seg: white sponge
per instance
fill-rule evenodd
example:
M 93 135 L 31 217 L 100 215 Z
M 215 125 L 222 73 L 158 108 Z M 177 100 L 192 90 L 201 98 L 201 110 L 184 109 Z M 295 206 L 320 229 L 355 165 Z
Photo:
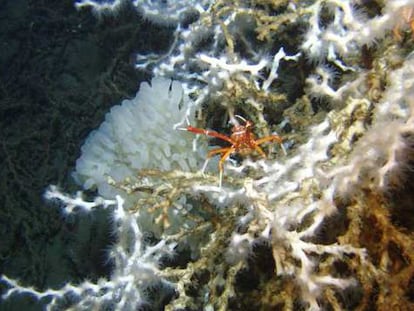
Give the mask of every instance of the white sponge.
M 153 79 L 150 86 L 147 82 L 141 84 L 140 89 L 135 98 L 123 101 L 120 105 L 114 106 L 106 115 L 105 120 L 100 127 L 89 135 L 81 149 L 82 153 L 76 164 L 76 171 L 73 175 L 78 182 L 86 189 L 97 187 L 99 194 L 105 197 L 111 197 L 115 194 L 114 190 L 106 183 L 109 176 L 118 181 L 131 176 L 135 176 L 139 169 L 148 168 L 164 170 L 179 169 L 187 171 L 197 169 L 203 160 L 203 148 L 199 148 L 197 153 L 193 152 L 192 143 L 194 136 L 184 131 L 176 131 L 173 126 L 182 121 L 189 109 L 190 99 L 185 95 L 182 87 L 179 82 L 158 77 Z

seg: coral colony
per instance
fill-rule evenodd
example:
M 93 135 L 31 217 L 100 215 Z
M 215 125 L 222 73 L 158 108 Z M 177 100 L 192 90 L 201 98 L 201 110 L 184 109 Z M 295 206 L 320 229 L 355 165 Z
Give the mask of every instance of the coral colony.
M 176 28 L 171 48 L 163 55 L 137 55 L 136 68 L 153 71 L 153 81 L 141 84 L 137 97 L 112 108 L 99 128 L 91 133 L 76 164 L 75 179 L 86 189 L 97 189 L 98 197 L 92 202 L 83 200 L 81 194 L 71 196 L 50 185 L 45 198 L 62 202 L 66 213 L 110 208 L 116 241 L 109 252 L 114 265 L 110 278 L 66 285 L 62 288 L 37 291 L 5 276 L 1 279 L 8 287 L 2 299 L 15 295 L 31 295 L 45 302 L 50 310 L 72 309 L 77 310 L 291 310 L 414 310 L 414 239 L 394 220 L 402 217 L 387 198 L 406 183 L 413 153 L 414 107 L 414 1 L 311 0 L 307 1 L 261 0 L 172 1 L 136 0 L 129 6 L 151 22 Z M 256 137 L 276 135 L 283 139 L 285 155 L 277 142 L 262 144 L 266 158 L 254 152 L 246 158 L 235 152 L 225 160 L 221 185 L 216 155 L 201 173 L 208 150 L 229 145 L 208 137 L 204 131 L 181 131 L 189 126 L 213 130 L 229 137 L 232 126 L 246 124 L 240 120 L 251 120 Z M 98 15 L 119 9 L 127 0 L 103 1 L 84 0 L 75 4 L 80 9 L 91 8 Z

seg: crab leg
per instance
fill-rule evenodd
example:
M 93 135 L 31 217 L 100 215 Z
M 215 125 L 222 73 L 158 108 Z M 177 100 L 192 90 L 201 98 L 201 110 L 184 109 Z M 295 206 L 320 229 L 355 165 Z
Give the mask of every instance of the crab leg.
M 206 160 L 203 166 L 202 170 L 203 174 L 204 172 L 211 157 L 212 157 L 217 154 L 224 153 L 228 151 L 229 147 L 224 147 L 226 148 L 217 148 L 209 151 L 206 157 Z
M 266 142 L 272 141 L 276 141 L 280 144 L 282 144 L 283 141 L 282 138 L 276 135 L 269 135 L 271 136 L 266 136 L 256 140 L 256 144 L 259 145 Z
M 254 147 L 257 152 L 264 158 L 266 158 L 266 155 L 262 148 L 257 144 L 256 143 L 255 147 Z
M 268 142 L 275 141 L 279 143 L 285 155 L 287 154 L 287 153 L 284 146 L 283 145 L 283 139 L 280 137 L 276 135 L 269 135 L 271 136 L 266 136 L 259 139 L 255 141 L 257 145 L 259 145 L 263 143 Z
M 223 170 L 223 164 L 226 159 L 235 151 L 235 148 L 231 147 L 227 148 L 220 148 L 223 149 L 228 149 L 221 157 L 219 161 L 219 175 L 220 173 L 219 179 L 220 177 L 219 184 L 220 189 L 222 184 Z M 212 151 L 214 151 L 213 149 Z
M 226 141 L 232 144 L 233 144 L 232 140 L 228 137 L 215 131 L 209 130 L 207 130 L 190 126 L 188 126 L 187 125 L 186 130 L 196 134 L 201 134 L 209 136 L 218 138 Z
M 219 162 L 219 187 L 221 188 L 222 183 L 223 171 L 223 164 L 224 162 L 229 156 L 231 154 L 235 151 L 235 148 L 231 147 L 226 147 L 224 148 L 220 148 L 214 149 L 208 152 L 206 161 L 204 165 L 203 166 L 203 171 L 202 169 L 203 173 L 205 169 L 210 158 L 217 154 L 223 154 L 220 159 Z

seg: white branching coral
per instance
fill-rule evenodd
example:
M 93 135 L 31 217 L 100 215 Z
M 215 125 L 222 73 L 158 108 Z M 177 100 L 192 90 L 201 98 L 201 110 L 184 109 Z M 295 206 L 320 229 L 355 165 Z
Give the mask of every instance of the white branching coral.
M 408 163 L 413 151 L 412 140 L 414 136 L 414 59 L 413 55 L 409 55 L 400 68 L 389 73 L 389 86 L 385 92 L 381 101 L 377 103 L 373 109 L 373 119 L 372 124 L 355 146 L 348 164 L 342 167 L 339 166 L 329 174 L 336 177 L 337 189 L 344 194 L 352 194 L 356 188 L 364 184 L 376 188 L 387 190 L 396 186 L 400 186 L 408 169 Z
M 212 2 L 211 0 L 165 0 L 100 0 L 80 0 L 76 2 L 76 8 L 91 7 L 96 14 L 111 13 L 119 9 L 123 5 L 129 2 L 147 19 L 155 23 L 163 25 L 174 25 L 185 19 L 189 14 L 200 13 L 205 11 Z
M 366 56 L 369 66 L 361 66 L 362 46 L 391 35 L 393 27 L 400 27 L 391 8 L 398 10 L 412 6 L 412 1 L 391 1 L 370 18 L 356 11 L 356 1 L 320 0 L 285 4 L 287 18 L 281 21 L 274 16 L 275 3 L 263 0 L 263 5 L 253 8 L 249 1 L 230 2 L 217 0 L 211 10 L 199 11 L 201 17 L 185 29 L 177 28 L 173 45 L 166 55 L 139 55 L 137 68 L 153 69 L 152 87 L 143 83 L 135 99 L 126 101 L 111 110 L 102 126 L 87 139 L 77 164 L 77 176 L 86 189 L 96 185 L 101 195 L 110 197 L 85 203 L 80 194 L 72 198 L 50 187 L 46 197 L 61 201 L 69 214 L 78 208 L 90 212 L 97 208 L 110 208 L 117 241 L 110 250 L 115 267 L 111 276 L 94 284 L 86 282 L 77 286 L 68 285 L 60 290 L 40 292 L 22 286 L 7 277 L 2 279 L 10 287 L 4 292 L 6 298 L 15 293 L 29 293 L 40 299 L 52 295 L 51 307 L 67 296 L 75 297 L 71 303 L 80 309 L 112 307 L 119 310 L 135 309 L 146 303 L 155 304 L 147 290 L 150 286 L 158 288 L 155 300 L 168 296 L 161 306 L 167 310 L 244 309 L 257 293 L 269 306 L 289 310 L 300 304 L 305 310 L 350 309 L 339 293 L 348 287 L 364 293 L 352 303 L 363 309 L 378 295 L 378 309 L 402 292 L 384 284 L 394 268 L 392 258 L 403 258 L 396 266 L 409 266 L 414 272 L 413 242 L 405 235 L 403 239 L 378 206 L 378 197 L 402 180 L 402 170 L 409 162 L 414 134 L 414 57 L 403 49 L 396 58 L 389 59 L 395 45 L 391 39 L 379 44 L 380 53 Z M 219 101 L 230 116 L 238 109 L 248 116 L 255 115 L 265 128 L 265 107 L 270 117 L 294 128 L 285 132 L 288 156 L 270 153 L 269 159 L 246 159 L 235 165 L 227 165 L 223 184 L 219 188 L 217 176 L 197 173 L 206 150 L 194 151 L 191 134 L 173 129 L 186 118 L 192 123 L 192 107 L 213 111 Z M 287 63 L 303 74 L 302 97 L 295 97 L 291 106 L 276 117 L 270 114 L 277 110 L 283 68 Z M 281 29 L 288 20 L 307 25 L 307 32 L 287 50 L 271 31 Z M 239 276 L 253 269 L 255 265 L 272 267 L 265 276 L 257 277 L 257 286 L 247 294 L 238 283 Z M 271 30 L 267 44 L 261 44 L 250 36 L 259 23 Z M 385 240 L 395 243 L 396 247 L 371 247 L 370 229 Z M 316 60 L 313 65 L 299 66 L 305 58 Z M 156 4 L 151 1 L 134 1 L 135 5 Z M 326 229 L 331 221 L 336 221 L 339 228 Z M 169 76 L 181 80 L 175 83 L 159 76 Z M 388 73 L 377 69 L 375 62 L 380 62 Z M 173 4 L 167 1 L 156 3 L 161 6 Z M 395 257 L 389 256 L 390 251 L 399 252 Z M 265 256 L 256 250 L 262 246 Z M 227 119 L 221 115 L 219 121 Z
M 175 245 L 162 240 L 154 245 L 145 245 L 142 231 L 138 227 L 133 214 L 127 213 L 124 207 L 124 201 L 120 196 L 116 196 L 115 200 L 109 200 L 99 197 L 93 202 L 84 201 L 80 196 L 72 197 L 60 193 L 56 187 L 52 186 L 47 191 L 45 195 L 49 200 L 60 200 L 66 207 L 64 212 L 71 213 L 74 206 L 89 212 L 97 208 L 111 208 L 113 215 L 113 229 L 120 237 L 115 247 L 111 250 L 110 257 L 114 262 L 114 268 L 111 279 L 100 278 L 97 282 L 85 281 L 78 285 L 68 284 L 57 290 L 50 289 L 42 292 L 31 288 L 22 287 L 15 281 L 4 276 L 0 280 L 13 287 L 4 294 L 3 299 L 15 294 L 29 294 L 39 300 L 51 298 L 48 304 L 47 310 L 57 310 L 68 309 L 63 302 L 76 305 L 76 310 L 95 310 L 112 309 L 116 306 L 116 310 L 135 310 L 149 304 L 148 288 L 162 288 L 165 293 L 172 293 L 173 286 L 158 276 L 159 269 L 158 260 L 163 256 L 170 256 Z

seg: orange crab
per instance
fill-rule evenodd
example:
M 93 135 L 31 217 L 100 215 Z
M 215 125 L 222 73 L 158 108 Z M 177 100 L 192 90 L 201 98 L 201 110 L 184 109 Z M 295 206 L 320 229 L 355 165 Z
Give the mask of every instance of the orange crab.
M 217 148 L 208 152 L 207 156 L 207 160 L 203 168 L 203 171 L 209 159 L 217 154 L 221 154 L 221 157 L 219 161 L 220 185 L 222 180 L 223 166 L 224 161 L 232 154 L 237 153 L 243 155 L 249 154 L 255 151 L 264 158 L 267 156 L 260 146 L 260 145 L 266 142 L 277 141 L 281 146 L 283 151 L 285 152 L 282 143 L 283 141 L 281 137 L 277 135 L 271 135 L 256 139 L 255 135 L 252 131 L 254 123 L 238 115 L 234 116 L 241 120 L 245 124 L 241 125 L 236 121 L 233 123 L 237 123 L 233 126 L 231 135 L 227 136 L 212 130 L 208 130 L 200 128 L 193 127 L 189 125 L 184 129 L 190 132 L 197 134 L 201 134 L 217 138 L 226 141 L 231 144 L 229 147 Z

